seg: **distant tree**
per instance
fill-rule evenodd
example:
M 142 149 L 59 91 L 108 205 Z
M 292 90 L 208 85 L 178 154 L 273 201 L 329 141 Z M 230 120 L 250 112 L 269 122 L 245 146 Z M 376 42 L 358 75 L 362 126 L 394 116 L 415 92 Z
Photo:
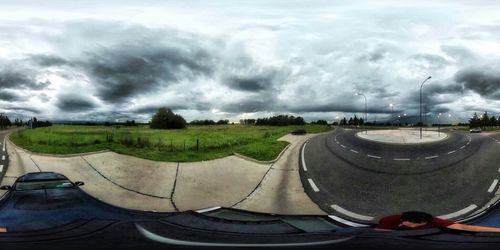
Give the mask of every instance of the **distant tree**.
M 31 124 L 31 126 L 34 130 L 34 128 L 45 127 L 52 126 L 52 123 L 49 121 L 41 121 L 39 120 L 35 117 L 34 117 L 28 122 L 28 126 L 30 122 Z
M 328 122 L 325 120 L 316 120 L 318 121 L 314 122 L 314 124 L 323 125 L 328 125 Z
M 493 115 L 490 119 L 489 125 L 492 126 L 496 126 L 499 124 L 497 124 L 498 122 L 496 117 L 494 116 Z
M 229 120 L 219 120 L 218 122 L 217 120 L 217 124 L 222 125 L 227 125 L 229 122 Z
M 264 125 L 277 126 L 298 125 L 304 125 L 306 124 L 305 120 L 301 117 L 297 117 L 285 115 L 276 115 L 278 116 L 274 116 L 266 118 L 258 118 L 255 123 L 255 125 Z
M 1 128 L 5 128 L 9 126 L 11 126 L 11 122 L 9 118 L 6 116 L 0 115 L 0 126 Z
M 137 126 L 136 122 L 134 121 L 136 120 L 129 120 L 131 121 L 127 120 L 126 121 L 124 125 L 125 126 Z
M 350 119 L 349 117 L 348 124 L 349 126 L 354 125 L 354 121 L 352 117 Z
M 181 116 L 172 112 L 173 111 L 165 107 L 161 107 L 163 108 L 159 108 L 155 115 L 152 118 L 150 125 L 151 128 L 162 129 L 177 129 L 184 128 L 186 127 L 186 123 L 185 119 Z
M 480 124 L 482 125 L 480 126 L 486 127 L 484 126 L 489 126 L 490 119 L 486 110 L 485 113 L 482 115 Z
M 348 123 L 345 117 L 341 120 L 340 125 L 342 126 L 346 126 Z
M 254 125 L 256 123 L 256 119 L 241 119 L 240 122 L 240 124 L 245 125 Z
M 473 118 L 469 119 L 469 127 L 471 127 L 472 128 L 481 126 L 481 122 L 476 112 L 475 112 L 472 117 Z

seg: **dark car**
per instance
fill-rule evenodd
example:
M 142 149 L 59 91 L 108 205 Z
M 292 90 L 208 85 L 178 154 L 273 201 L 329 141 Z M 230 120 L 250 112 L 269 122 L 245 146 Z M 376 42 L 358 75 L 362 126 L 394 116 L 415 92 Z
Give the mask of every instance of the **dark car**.
M 297 129 L 293 131 L 292 130 L 291 134 L 296 135 L 305 135 L 307 133 L 305 129 Z
M 81 186 L 85 183 L 78 181 L 73 183 L 65 176 L 61 174 L 52 172 L 35 172 L 26 174 L 18 178 L 12 186 L 6 185 L 0 187 L 0 189 L 5 190 L 16 191 L 37 190 L 52 189 L 56 189 L 73 188 L 77 186 Z

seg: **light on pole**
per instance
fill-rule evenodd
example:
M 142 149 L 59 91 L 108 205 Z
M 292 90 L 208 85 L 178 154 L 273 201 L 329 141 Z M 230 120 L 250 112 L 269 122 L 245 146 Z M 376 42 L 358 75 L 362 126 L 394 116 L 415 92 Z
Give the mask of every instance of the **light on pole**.
M 367 126 L 365 125 L 367 122 L 367 99 L 365 95 L 361 93 L 356 93 L 355 95 L 359 96 L 359 95 L 364 97 L 365 101 L 365 117 L 364 124 L 363 124 L 365 128 L 365 134 L 367 134 Z
M 391 108 L 391 129 L 393 129 L 394 123 L 394 104 L 390 103 L 389 105 Z
M 422 88 L 424 84 L 427 80 L 431 79 L 431 76 L 430 76 L 424 80 L 421 85 L 420 90 L 420 106 L 419 104 L 420 108 L 420 139 L 422 139 L 422 129 L 423 125 L 422 118 Z
M 440 117 L 442 114 L 443 113 L 439 113 L 438 116 L 438 137 L 440 137 Z

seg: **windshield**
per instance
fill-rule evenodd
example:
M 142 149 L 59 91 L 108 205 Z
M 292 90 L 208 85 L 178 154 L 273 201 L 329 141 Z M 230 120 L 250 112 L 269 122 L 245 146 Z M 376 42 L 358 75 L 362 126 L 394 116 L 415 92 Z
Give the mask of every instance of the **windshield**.
M 310 1 L 286 0 L 266 1 L 194 0 L 172 1 L 144 0 L 72 1 L 0 0 L 0 197 L 0 228 L 13 232 L 47 230 L 80 220 L 127 221 L 154 220 L 158 225 L 129 226 L 133 232 L 159 240 L 167 230 L 176 240 L 191 240 L 195 237 L 175 238 L 175 230 L 162 228 L 174 224 L 194 230 L 244 234 L 313 232 L 314 228 L 337 233 L 345 228 L 391 230 L 442 229 L 492 233 L 500 224 L 497 204 L 500 198 L 500 2 L 491 0 L 463 1 L 444 0 Z M 168 223 L 157 222 L 172 215 Z M 281 216 L 275 223 L 268 216 Z
M 30 190 L 45 189 L 66 188 L 72 187 L 74 186 L 70 181 L 66 180 L 54 180 L 52 181 L 33 181 L 21 182 L 17 182 L 15 186 L 15 189 L 20 191 L 23 190 Z

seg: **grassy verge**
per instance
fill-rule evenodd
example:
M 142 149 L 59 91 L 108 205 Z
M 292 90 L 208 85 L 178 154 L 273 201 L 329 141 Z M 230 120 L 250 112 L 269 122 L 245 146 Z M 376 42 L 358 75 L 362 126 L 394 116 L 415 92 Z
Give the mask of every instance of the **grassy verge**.
M 207 160 L 227 156 L 236 152 L 260 160 L 273 160 L 288 143 L 276 140 L 298 128 L 305 128 L 309 134 L 329 131 L 330 127 L 319 125 L 293 126 L 280 127 L 264 126 L 227 125 L 209 126 L 190 126 L 186 129 L 176 130 L 158 130 L 145 127 L 127 127 L 115 126 L 111 127 L 99 126 L 74 126 L 59 125 L 50 127 L 20 130 L 11 134 L 10 139 L 17 145 L 33 152 L 55 154 L 66 154 L 90 152 L 108 149 L 120 153 L 148 159 L 163 161 L 179 161 L 183 162 Z

